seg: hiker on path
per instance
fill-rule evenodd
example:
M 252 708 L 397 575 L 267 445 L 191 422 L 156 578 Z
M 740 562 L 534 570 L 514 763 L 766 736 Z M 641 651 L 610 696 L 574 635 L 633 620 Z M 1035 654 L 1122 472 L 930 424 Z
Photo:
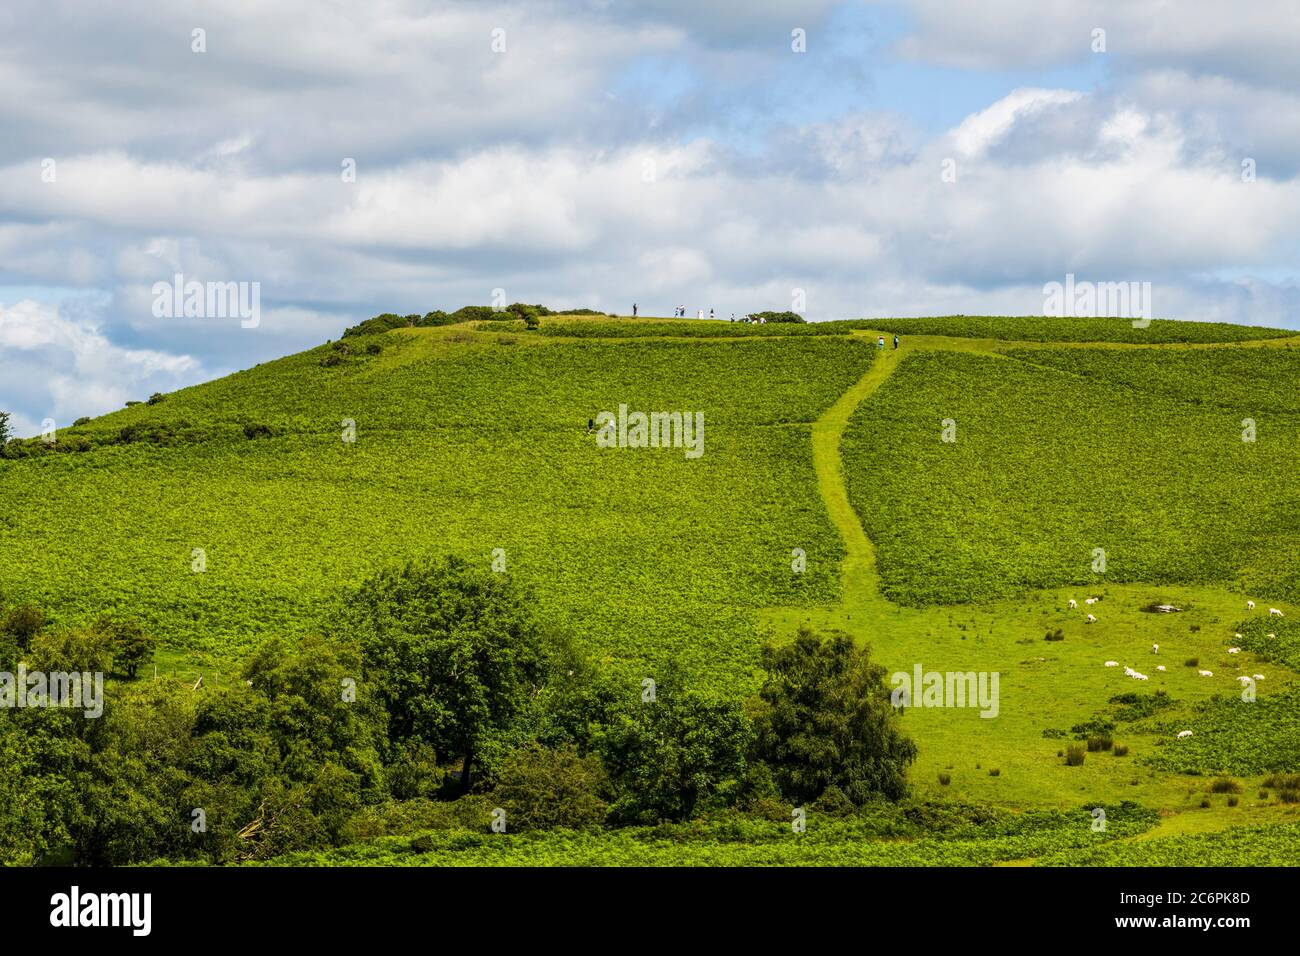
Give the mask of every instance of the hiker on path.
M 638 312 L 638 306 L 634 302 L 632 312 L 633 317 L 636 317 Z
M 880 336 L 878 339 L 878 349 L 883 349 L 885 344 L 884 336 Z
M 896 333 L 893 338 L 893 347 L 896 352 L 899 346 L 899 335 Z

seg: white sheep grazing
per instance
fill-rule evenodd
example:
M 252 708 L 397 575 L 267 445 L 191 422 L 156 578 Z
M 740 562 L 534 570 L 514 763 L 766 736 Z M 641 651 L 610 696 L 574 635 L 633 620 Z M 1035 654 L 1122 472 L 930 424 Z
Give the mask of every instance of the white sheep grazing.
M 1125 666 L 1125 672 L 1126 676 L 1133 676 L 1136 672 L 1130 666 Z
M 1252 678 L 1246 675 L 1242 675 L 1237 678 L 1237 680 L 1244 685 L 1251 682 Z
M 1206 670 L 1199 670 L 1199 675 L 1203 677 L 1213 677 L 1213 672 Z
M 1234 633 L 1235 640 L 1236 639 L 1241 640 L 1244 636 L 1240 633 Z
M 1227 649 L 1227 653 L 1232 654 L 1236 654 L 1240 652 L 1240 647 L 1231 647 Z
M 1077 601 L 1074 599 L 1070 599 L 1068 602 L 1068 606 L 1071 610 L 1077 608 Z
M 1096 622 L 1097 618 L 1092 614 L 1087 614 L 1087 623 L 1091 623 Z
M 1136 671 L 1132 671 L 1128 676 L 1129 676 L 1135 679 L 1144 681 L 1148 679 L 1147 675 L 1141 673 Z
M 1186 738 L 1193 736 L 1193 732 L 1189 729 L 1178 732 L 1177 738 L 1181 739 Z
M 1153 643 L 1152 650 L 1153 654 L 1159 654 L 1159 647 L 1158 643 Z
M 1247 605 L 1248 609 L 1253 610 L 1255 607 L 1255 602 L 1252 600 L 1248 600 Z
M 1117 661 L 1109 660 L 1103 663 L 1105 667 L 1114 667 L 1119 666 Z
M 1097 603 L 1100 599 L 1096 597 L 1090 597 L 1085 600 L 1085 604 L 1091 605 Z
M 1253 679 L 1258 680 L 1264 680 L 1265 676 L 1261 674 L 1255 674 L 1254 676 L 1253 674 Z
M 1157 671 L 1162 672 L 1164 672 L 1166 669 L 1164 665 L 1157 665 Z
M 1269 608 L 1269 614 L 1273 616 L 1284 617 L 1283 613 L 1280 609 L 1274 608 Z

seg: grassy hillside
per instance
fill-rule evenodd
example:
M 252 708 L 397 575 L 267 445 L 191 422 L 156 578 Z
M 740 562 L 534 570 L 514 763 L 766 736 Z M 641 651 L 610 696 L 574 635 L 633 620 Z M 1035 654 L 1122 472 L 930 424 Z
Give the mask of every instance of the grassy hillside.
M 375 569 L 421 555 L 455 552 L 489 563 L 495 548 L 505 549 L 508 570 L 533 587 L 546 612 L 614 659 L 641 667 L 678 657 L 724 679 L 747 675 L 758 643 L 753 611 L 772 604 L 833 599 L 842 546 L 819 506 L 808 447 L 810 422 L 866 369 L 873 353 L 862 343 L 798 339 L 711 343 L 586 343 L 556 347 L 539 338 L 414 329 L 387 333 L 378 356 L 357 348 L 338 366 L 322 366 L 328 346 L 275 362 L 59 433 L 61 441 L 113 442 L 128 430 L 139 440 L 0 464 L 0 583 L 14 600 L 34 600 L 65 622 L 79 622 L 107 609 L 130 610 L 173 645 L 218 660 L 243 651 L 264 635 L 313 627 L 324 604 Z M 634 409 L 704 412 L 704 456 L 688 461 L 681 449 L 599 449 L 587 431 L 587 420 L 624 402 Z M 790 551 L 801 546 L 811 558 L 806 574 L 790 572 Z M 193 548 L 205 549 L 206 572 L 191 572 Z M 356 421 L 356 444 L 342 442 L 344 418 Z M 248 439 L 246 424 L 266 425 L 274 434 Z
M 719 322 L 544 317 L 534 332 L 506 321 L 361 334 L 60 431 L 58 447 L 0 462 L 0 590 L 46 608 L 58 626 L 82 624 L 109 610 L 139 618 L 164 641 L 163 670 L 231 669 L 266 638 L 315 630 L 339 595 L 381 568 L 419 557 L 458 553 L 487 568 L 498 548 L 548 624 L 571 634 L 627 687 L 678 662 L 711 694 L 739 702 L 756 689 L 758 646 L 804 626 L 851 636 L 888 670 L 998 671 L 1002 696 L 995 720 L 969 708 L 909 708 L 897 720 L 918 749 L 906 802 L 860 809 L 815 805 L 796 840 L 785 805 L 655 827 L 501 835 L 486 832 L 487 797 L 371 805 L 346 822 L 354 846 L 292 854 L 281 862 L 315 864 L 989 865 L 997 863 L 1152 864 L 1191 860 L 1207 834 L 1232 831 L 1215 860 L 1291 863 L 1300 802 L 1294 613 L 1300 598 L 1300 520 L 1291 481 L 1300 464 L 1299 356 L 1286 332 L 1162 322 L 1142 331 L 1116 320 L 940 319 L 755 326 Z M 704 412 L 705 455 L 692 461 L 679 449 L 599 449 L 587 420 L 623 404 L 634 410 Z M 1107 743 L 1071 765 L 1065 748 L 1090 738 Z M 876 335 L 902 329 L 902 350 L 876 350 Z M 1257 700 L 1243 700 L 1239 677 L 1260 674 Z M 1092 807 L 1112 808 L 1110 830 L 1092 830 Z M 1243 418 L 1257 420 L 1256 441 L 1242 442 Z M 1147 672 L 1140 684 L 1106 660 Z M 192 571 L 194 548 L 204 549 L 207 570 Z M 794 548 L 807 555 L 806 571 L 791 570 Z
M 844 456 L 851 498 L 879 552 L 885 594 L 904 603 L 950 603 L 1013 594 L 1023 590 L 1100 582 L 1221 583 L 1295 600 L 1300 597 L 1300 510 L 1288 484 L 1277 479 L 1300 470 L 1300 417 L 1286 409 L 1289 393 L 1300 364 L 1291 350 L 1243 350 L 1235 362 L 1174 350 L 1143 353 L 1077 350 L 1013 352 L 1010 357 L 926 351 L 906 359 L 876 394 L 858 408 L 845 439 Z M 1244 418 L 1258 418 L 1257 440 L 1242 441 Z M 1236 386 L 1253 358 L 1255 380 L 1249 389 Z M 1097 547 L 1107 552 L 1104 576 L 1092 570 Z M 943 441 L 944 421 L 955 422 L 955 441 Z

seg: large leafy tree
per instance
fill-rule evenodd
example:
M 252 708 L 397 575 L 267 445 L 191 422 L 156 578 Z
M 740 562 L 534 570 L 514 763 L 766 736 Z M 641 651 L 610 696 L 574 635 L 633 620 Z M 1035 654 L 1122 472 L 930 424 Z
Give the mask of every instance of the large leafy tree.
M 515 588 L 506 574 L 472 566 L 461 558 L 451 557 L 439 562 L 420 562 L 378 573 L 345 600 L 335 623 L 343 633 L 360 641 L 366 667 L 389 713 L 389 736 L 397 742 L 415 738 L 431 744 L 439 754 L 462 758 L 461 788 L 468 791 L 478 762 L 504 750 L 504 741 L 528 712 L 547 675 L 547 641 L 525 595 Z
M 752 727 L 738 702 L 715 699 L 688 688 L 684 672 L 671 667 L 657 686 L 654 700 L 640 699 L 619 712 L 604 730 L 599 750 L 617 793 L 611 815 L 623 823 L 652 823 L 690 819 L 699 809 L 725 804 L 738 794 L 747 764 L 746 755 L 752 744 Z
M 804 627 L 792 644 L 764 647 L 761 660 L 768 677 L 760 690 L 761 712 L 756 716 L 757 752 L 774 770 L 779 789 L 788 797 L 801 802 L 814 800 L 833 784 L 857 805 L 878 794 L 894 800 L 905 795 L 905 768 L 916 757 L 916 745 L 899 731 L 885 680 L 886 669 L 870 662 L 868 652 L 843 635 L 822 640 L 812 631 Z

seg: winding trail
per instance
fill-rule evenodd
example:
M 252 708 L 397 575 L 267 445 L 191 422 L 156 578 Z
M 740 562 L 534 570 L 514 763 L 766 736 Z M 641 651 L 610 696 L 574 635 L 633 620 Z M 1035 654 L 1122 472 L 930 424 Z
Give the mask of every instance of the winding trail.
M 881 600 L 875 550 L 850 502 L 840 448 L 850 418 L 860 403 L 877 390 L 899 364 L 901 353 L 887 349 L 883 355 L 877 355 L 868 371 L 833 404 L 812 426 L 813 461 L 819 492 L 825 503 L 829 517 L 843 539 L 847 553 L 841 569 L 842 598 L 847 603 L 850 594 L 868 600 Z

